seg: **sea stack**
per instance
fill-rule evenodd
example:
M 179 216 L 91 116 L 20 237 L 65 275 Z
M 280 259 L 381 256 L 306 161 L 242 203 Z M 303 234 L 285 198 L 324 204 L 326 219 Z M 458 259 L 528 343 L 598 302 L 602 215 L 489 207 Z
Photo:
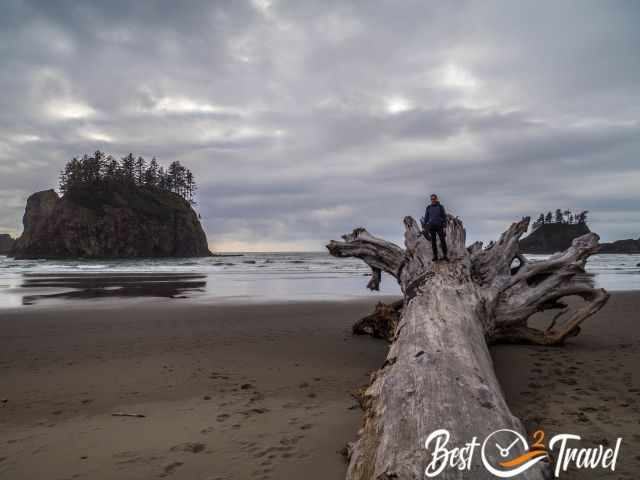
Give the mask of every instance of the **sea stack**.
M 0 234 L 0 255 L 5 255 L 9 253 L 13 247 L 15 240 L 8 234 Z
M 600 248 L 599 253 L 622 254 L 640 254 L 640 238 L 637 239 L 629 239 L 619 240 L 611 242 L 601 244 Z M 640 267 L 640 264 L 636 265 Z
M 199 257 L 211 255 L 205 234 L 196 213 L 188 201 L 176 193 L 148 188 L 127 188 L 113 184 L 106 188 L 77 188 L 61 197 L 52 189 L 35 193 L 28 198 L 23 221 L 24 230 L 13 246 L 10 255 L 19 258 L 103 258 L 162 257 Z
M 541 225 L 526 237 L 519 241 L 520 252 L 534 254 L 550 254 L 564 250 L 570 247 L 573 240 L 590 232 L 590 230 L 586 223 L 577 223 L 571 224 L 558 222 L 556 223 L 548 223 Z

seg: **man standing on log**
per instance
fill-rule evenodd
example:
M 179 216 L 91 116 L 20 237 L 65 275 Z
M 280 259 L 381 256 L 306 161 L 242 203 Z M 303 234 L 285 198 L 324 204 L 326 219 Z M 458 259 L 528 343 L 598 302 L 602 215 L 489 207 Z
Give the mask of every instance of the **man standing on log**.
M 436 194 L 431 194 L 430 199 L 430 203 L 426 208 L 423 227 L 424 229 L 426 238 L 431 240 L 433 255 L 433 261 L 438 261 L 438 255 L 436 239 L 436 235 L 439 237 L 444 261 L 448 261 L 447 250 L 447 246 L 445 237 L 446 213 L 442 204 L 440 203 Z

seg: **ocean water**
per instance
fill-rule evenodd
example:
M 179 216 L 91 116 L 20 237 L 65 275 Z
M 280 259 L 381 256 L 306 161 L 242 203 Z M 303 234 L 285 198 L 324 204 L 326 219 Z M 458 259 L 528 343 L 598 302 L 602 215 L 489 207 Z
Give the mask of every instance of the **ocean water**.
M 384 275 L 380 292 L 369 292 L 366 287 L 370 270 L 362 261 L 355 259 L 337 259 L 323 252 L 305 253 L 240 253 L 214 257 L 190 259 L 78 260 L 17 260 L 0 255 L 0 308 L 37 305 L 66 304 L 72 301 L 98 301 L 116 298 L 140 301 L 155 298 L 189 298 L 193 301 L 209 303 L 224 302 L 242 302 L 328 300 L 400 294 L 398 286 L 393 278 Z M 588 260 L 587 270 L 595 274 L 596 285 L 610 290 L 640 290 L 640 255 L 595 255 Z M 531 255 L 531 259 L 543 259 L 547 256 Z

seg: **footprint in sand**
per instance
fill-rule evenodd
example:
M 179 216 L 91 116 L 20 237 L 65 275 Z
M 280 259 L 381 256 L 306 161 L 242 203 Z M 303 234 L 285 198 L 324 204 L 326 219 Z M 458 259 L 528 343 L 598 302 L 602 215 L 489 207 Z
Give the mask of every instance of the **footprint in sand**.
M 170 448 L 170 451 L 181 451 L 193 453 L 195 454 L 204 451 L 206 447 L 206 444 L 199 442 L 186 442 L 188 443 L 179 444 L 174 446 Z
M 240 414 L 244 415 L 245 418 L 251 417 L 251 416 L 263 414 L 269 412 L 269 409 L 265 408 L 254 408 L 252 409 L 239 412 Z
M 289 437 L 284 437 L 280 440 L 280 444 L 283 445 L 296 445 L 300 440 L 300 439 L 304 438 L 304 435 L 295 435 L 297 436 Z
M 145 460 L 144 456 L 140 455 L 136 452 L 132 451 L 124 451 L 112 455 L 115 460 L 116 458 L 116 465 L 124 465 L 141 462 Z
M 269 459 L 272 459 L 276 457 L 279 452 L 282 456 L 289 453 L 295 449 L 295 444 L 286 444 L 284 445 L 276 446 L 272 446 L 265 449 L 259 452 L 254 453 L 253 456 L 255 458 L 261 458 L 265 456 Z
M 249 399 L 248 403 L 246 404 L 250 404 L 256 402 L 257 402 L 264 399 L 264 395 L 263 395 L 259 392 L 255 391 Z
M 179 467 L 183 465 L 183 462 L 174 462 L 164 467 L 164 473 L 160 474 L 159 477 L 165 477 L 171 474 Z
M 254 445 L 250 447 L 249 446 L 248 450 L 250 453 L 254 453 L 260 450 L 261 447 L 258 445 Z

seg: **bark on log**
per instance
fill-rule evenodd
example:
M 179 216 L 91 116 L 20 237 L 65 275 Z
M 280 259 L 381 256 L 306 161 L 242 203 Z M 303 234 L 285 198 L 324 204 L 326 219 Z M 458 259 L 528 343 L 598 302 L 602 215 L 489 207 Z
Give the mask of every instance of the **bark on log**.
M 483 249 L 481 242 L 465 247 L 465 231 L 460 220 L 449 215 L 446 230 L 450 263 L 433 262 L 431 248 L 412 216 L 405 218 L 405 249 L 376 237 L 361 227 L 326 246 L 335 257 L 357 257 L 368 263 L 373 273 L 367 288 L 378 290 L 382 271 L 394 277 L 400 285 L 404 297 L 399 320 L 393 311 L 386 311 L 391 322 L 384 327 L 384 306 L 360 327 L 382 334 L 392 330 L 390 349 L 383 367 L 372 375 L 372 382 L 364 394 L 365 418 L 357 440 L 351 445 L 347 480 L 425 479 L 425 469 L 431 458 L 423 444 L 431 432 L 445 427 L 451 434 L 449 446 L 462 446 L 476 436 L 480 439 L 497 430 L 507 428 L 526 434 L 521 422 L 509 410 L 496 377 L 487 344 L 493 342 L 518 342 L 548 345 L 559 344 L 578 332 L 580 323 L 601 308 L 608 301 L 608 292 L 594 288 L 591 277 L 584 270 L 586 259 L 598 249 L 598 235 L 591 233 L 575 239 L 570 248 L 543 261 L 530 262 L 518 252 L 518 240 L 530 225 L 528 216 L 512 224 L 497 241 Z M 568 319 L 543 331 L 528 326 L 527 321 L 533 314 L 548 309 L 561 309 Z M 478 462 L 476 457 L 469 473 L 448 467 L 438 478 L 496 478 Z M 541 462 L 517 477 L 528 479 L 540 479 L 548 476 L 548 465 Z M 577 294 L 585 300 L 583 307 L 571 312 L 560 299 Z M 489 461 L 500 461 L 489 454 Z

